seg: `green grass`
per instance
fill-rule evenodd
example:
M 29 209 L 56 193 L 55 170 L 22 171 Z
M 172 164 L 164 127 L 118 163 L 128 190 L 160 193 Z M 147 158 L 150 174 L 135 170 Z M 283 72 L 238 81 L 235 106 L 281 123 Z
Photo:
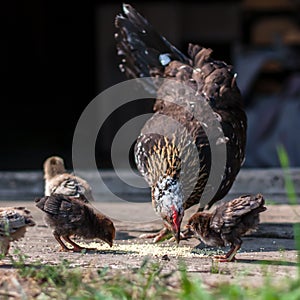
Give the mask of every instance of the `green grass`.
M 300 279 L 287 279 L 286 284 L 278 285 L 273 284 L 271 276 L 266 269 L 262 265 L 262 274 L 265 274 L 264 280 L 260 286 L 255 288 L 250 288 L 238 282 L 243 282 L 243 276 L 238 276 L 229 283 L 221 283 L 209 289 L 203 285 L 200 279 L 191 277 L 184 262 L 180 262 L 177 272 L 173 271 L 165 272 L 163 266 L 160 262 L 150 262 L 146 258 L 139 268 L 135 268 L 114 272 L 108 267 L 99 269 L 96 271 L 80 269 L 79 267 L 73 268 L 70 267 L 70 262 L 64 260 L 58 265 L 50 265 L 38 263 L 26 264 L 27 257 L 19 253 L 17 259 L 13 259 L 13 266 L 18 269 L 18 273 L 22 283 L 31 282 L 40 288 L 40 299 L 63 299 L 82 300 L 123 299 L 144 300 L 177 299 L 181 300 L 198 299 L 212 300 L 216 299 L 229 300 L 251 299 L 272 300 L 300 299 Z M 212 273 L 223 274 L 217 264 L 212 267 Z M 28 299 L 31 299 L 28 294 Z
M 11 258 L 13 266 L 18 269 L 20 276 L 24 278 L 31 278 L 35 280 L 39 285 L 49 285 L 57 287 L 61 287 L 65 286 L 68 280 L 67 279 L 71 273 L 68 273 L 69 265 L 70 265 L 68 261 L 64 260 L 58 265 L 53 265 L 43 264 L 39 262 L 27 265 L 26 262 L 27 257 L 18 250 L 14 252 L 17 254 L 18 259 Z M 74 274 L 71 274 L 75 279 Z M 73 279 L 73 286 L 75 282 Z
M 174 299 L 178 293 L 169 283 L 169 279 L 176 274 L 163 272 L 162 266 L 158 263 L 149 263 L 146 258 L 142 265 L 138 268 L 125 271 L 111 272 L 108 267 L 99 269 L 95 272 L 78 268 L 71 268 L 69 261 L 65 260 L 57 265 L 47 265 L 39 263 L 25 264 L 26 257 L 18 252 L 17 259 L 12 259 L 13 266 L 17 268 L 20 278 L 33 281 L 40 287 L 43 294 L 44 299 L 71 299 L 75 300 L 112 299 L 137 299 L 141 300 L 162 299 Z
M 67 261 L 63 261 L 57 266 L 37 263 L 29 265 L 18 263 L 19 282 L 23 285 L 30 283 L 38 286 L 39 290 L 40 299 L 61 299 L 84 300 L 120 299 L 124 300 L 129 299 L 145 300 L 176 299 L 182 300 L 195 299 L 204 299 L 208 300 L 219 299 L 225 300 L 242 299 L 280 300 L 293 299 L 300 299 L 300 282 L 299 277 L 296 279 L 287 279 L 279 285 L 272 282 L 272 275 L 266 272 L 263 282 L 257 287 L 248 287 L 243 285 L 243 282 L 247 281 L 247 274 L 245 277 L 241 276 L 237 279 L 232 277 L 232 281 L 228 283 L 221 283 L 212 287 L 205 287 L 199 278 L 194 278 L 187 272 L 187 268 L 183 263 L 179 268 L 179 274 L 176 272 L 163 272 L 163 267 L 158 263 L 148 262 L 146 259 L 139 269 L 132 269 L 113 272 L 108 267 L 100 269 L 94 273 L 90 270 L 86 270 L 78 268 L 70 268 L 70 263 Z M 223 275 L 215 265 L 216 274 Z M 35 297 L 31 297 L 28 291 L 28 299 L 35 299 Z
M 284 173 L 285 189 L 289 202 L 289 204 L 294 205 L 298 204 L 296 190 L 290 174 L 290 167 L 289 158 L 287 153 L 283 145 L 278 145 L 277 150 L 278 156 L 281 167 Z
M 290 167 L 289 158 L 287 153 L 283 145 L 279 145 L 277 148 L 278 157 L 280 162 L 281 167 L 284 173 L 285 185 L 285 191 L 288 198 L 289 203 L 291 206 L 299 204 L 297 198 L 296 190 L 290 174 Z M 298 252 L 298 274 L 300 279 L 300 223 L 298 222 L 294 224 L 294 234 L 297 252 Z M 296 214 L 299 218 L 299 222 L 300 221 L 300 217 L 298 213 L 294 210 L 295 216 Z

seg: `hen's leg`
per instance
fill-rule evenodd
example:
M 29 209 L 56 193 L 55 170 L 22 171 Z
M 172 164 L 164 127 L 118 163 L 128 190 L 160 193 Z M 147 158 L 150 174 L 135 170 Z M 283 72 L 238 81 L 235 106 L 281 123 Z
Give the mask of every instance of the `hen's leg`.
M 169 236 L 171 232 L 165 227 L 160 230 L 160 231 L 156 233 L 146 234 L 142 234 L 138 237 L 141 238 L 154 238 L 153 241 L 155 243 L 156 243 L 163 240 L 164 239 Z

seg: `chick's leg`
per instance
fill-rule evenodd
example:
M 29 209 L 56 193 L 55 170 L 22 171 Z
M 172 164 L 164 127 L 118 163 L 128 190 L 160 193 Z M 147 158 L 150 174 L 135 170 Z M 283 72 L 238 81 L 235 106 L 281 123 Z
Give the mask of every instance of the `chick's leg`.
M 73 241 L 71 240 L 69 236 L 63 236 L 64 240 L 71 244 L 73 247 L 73 248 L 68 250 L 76 252 L 81 252 L 82 250 L 86 250 L 86 248 L 80 246 Z
M 221 262 L 231 262 L 236 260 L 235 256 L 238 250 L 240 249 L 241 245 L 233 245 L 229 251 L 224 255 L 218 255 L 214 256 L 214 260 Z
M 53 234 L 58 243 L 61 245 L 61 249 L 59 251 L 63 252 L 68 251 L 69 251 L 72 250 L 67 247 L 66 246 L 62 241 L 59 234 L 57 232 L 53 232 Z

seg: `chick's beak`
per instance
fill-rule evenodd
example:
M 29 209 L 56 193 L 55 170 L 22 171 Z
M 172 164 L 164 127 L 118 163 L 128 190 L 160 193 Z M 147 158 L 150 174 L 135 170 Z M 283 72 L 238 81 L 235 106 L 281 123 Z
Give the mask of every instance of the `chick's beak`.
M 108 244 L 109 244 L 110 247 L 114 246 L 113 245 L 113 241 L 111 240 L 105 239 L 104 241 Z

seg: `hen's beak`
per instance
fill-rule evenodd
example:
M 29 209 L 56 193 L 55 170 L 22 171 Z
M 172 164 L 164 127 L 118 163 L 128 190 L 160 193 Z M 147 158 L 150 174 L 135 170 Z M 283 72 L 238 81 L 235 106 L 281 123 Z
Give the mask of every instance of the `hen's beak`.
M 180 228 L 181 222 L 180 222 L 176 224 L 172 224 L 171 229 L 174 237 L 177 243 L 178 245 L 180 241 L 180 234 L 181 236 Z
M 174 236 L 176 240 L 177 244 L 179 244 L 180 240 L 180 230 L 178 230 L 178 231 L 174 233 Z

